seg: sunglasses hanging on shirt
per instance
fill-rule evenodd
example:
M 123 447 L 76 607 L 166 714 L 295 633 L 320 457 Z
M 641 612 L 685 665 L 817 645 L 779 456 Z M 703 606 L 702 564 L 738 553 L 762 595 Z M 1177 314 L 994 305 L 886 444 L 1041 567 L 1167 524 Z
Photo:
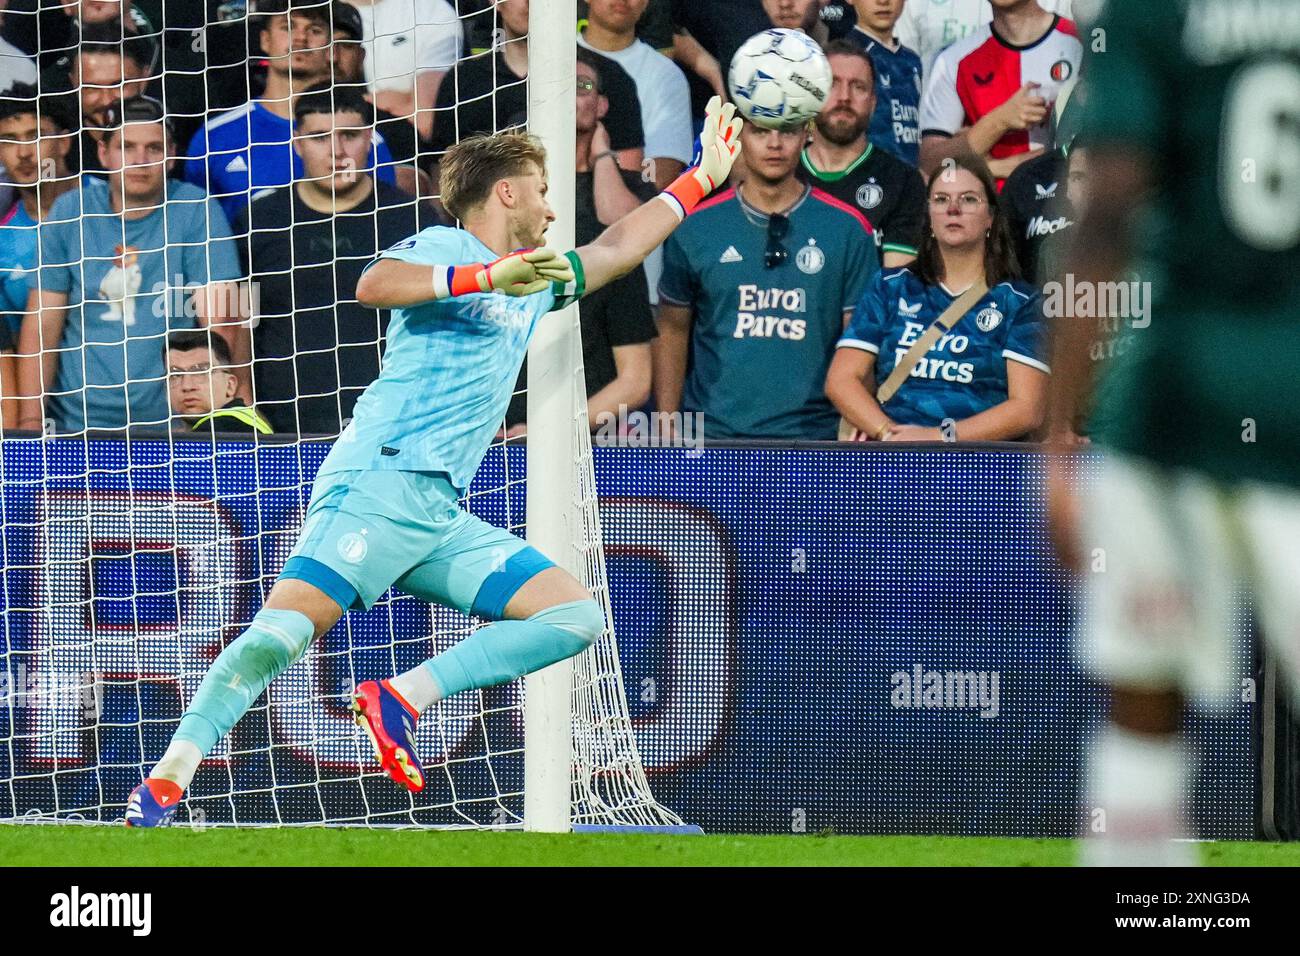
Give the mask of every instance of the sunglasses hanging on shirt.
M 789 255 L 788 251 L 782 244 L 789 231 L 789 220 L 787 216 L 782 214 L 772 214 L 769 218 L 767 234 L 767 245 L 764 255 L 764 267 L 770 269 L 778 267 L 788 259 Z

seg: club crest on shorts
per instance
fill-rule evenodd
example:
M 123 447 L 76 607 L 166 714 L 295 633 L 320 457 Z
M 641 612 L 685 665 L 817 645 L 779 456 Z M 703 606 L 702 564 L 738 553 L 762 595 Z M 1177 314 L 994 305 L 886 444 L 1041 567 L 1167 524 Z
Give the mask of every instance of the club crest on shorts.
M 977 314 L 976 321 L 977 327 L 984 332 L 989 332 L 996 328 L 1003 320 L 1003 313 L 993 305 L 982 310 Z
M 810 239 L 809 244 L 799 250 L 795 259 L 797 268 L 805 274 L 812 275 L 821 271 L 825 262 L 825 256 L 822 250 L 815 245 L 815 241 Z
M 368 543 L 364 535 L 354 532 L 349 532 L 339 538 L 337 547 L 340 557 L 345 561 L 352 564 L 360 563 L 365 557 L 368 551 Z
M 855 199 L 858 205 L 865 209 L 875 209 L 883 199 L 883 190 L 873 179 L 858 188 Z

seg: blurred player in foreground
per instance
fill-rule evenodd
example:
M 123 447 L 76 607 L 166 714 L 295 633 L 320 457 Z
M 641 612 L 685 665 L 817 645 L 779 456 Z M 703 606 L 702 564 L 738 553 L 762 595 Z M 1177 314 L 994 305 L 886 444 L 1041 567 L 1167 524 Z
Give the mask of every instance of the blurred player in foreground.
M 1300 181 L 1290 160 L 1300 148 L 1300 34 L 1256 29 L 1256 18 L 1290 13 L 1292 3 L 1275 1 L 1244 5 L 1110 3 L 1101 23 L 1109 49 L 1090 60 L 1089 139 L 1090 191 L 1066 277 L 1056 316 L 1049 499 L 1051 525 L 1061 559 L 1086 577 L 1085 656 L 1112 691 L 1110 718 L 1091 752 L 1085 862 L 1106 865 L 1177 865 L 1196 861 L 1194 846 L 1185 842 L 1181 808 L 1190 776 L 1179 733 L 1185 701 L 1240 702 L 1240 677 L 1231 666 L 1232 593 L 1239 582 L 1250 584 L 1264 636 L 1296 688 L 1299 669 L 1300 431 Z M 1100 375 L 1094 418 L 1104 420 L 1095 437 L 1107 453 L 1098 479 L 1077 503 L 1065 478 L 1077 415 L 1090 409 L 1090 348 L 1107 319 L 1087 299 L 1126 287 L 1131 303 L 1152 288 L 1128 281 L 1131 267 L 1154 280 L 1154 305 L 1125 311 L 1127 343 Z M 1172 225 L 1149 270 L 1138 254 L 1139 238 L 1161 221 Z M 1051 314 L 1054 289 L 1044 297 Z
M 268 598 L 248 629 L 218 656 L 187 710 L 163 758 L 128 800 L 127 826 L 167 824 L 203 758 L 243 715 L 272 679 L 291 665 L 350 608 L 370 608 L 389 587 L 492 620 L 447 651 L 390 680 L 362 682 L 355 690 L 352 708 L 390 778 L 416 792 L 426 783 L 413 743 L 417 718 L 431 704 L 465 690 L 500 684 L 579 653 L 599 638 L 606 626 L 602 610 L 582 584 L 523 541 L 458 508 L 458 500 L 472 479 L 502 419 L 531 336 L 544 315 L 626 274 L 667 238 L 699 201 L 725 180 L 738 153 L 741 122 L 716 96 L 708 106 L 699 161 L 654 200 L 625 215 L 591 243 L 562 256 L 541 246 L 554 215 L 546 200 L 545 152 L 534 138 L 514 133 L 468 137 L 450 149 L 440 165 L 443 203 L 466 228 L 432 227 L 388 249 L 363 274 L 356 291 L 362 305 L 393 310 L 383 372 L 358 400 L 354 417 L 320 468 L 298 543 Z

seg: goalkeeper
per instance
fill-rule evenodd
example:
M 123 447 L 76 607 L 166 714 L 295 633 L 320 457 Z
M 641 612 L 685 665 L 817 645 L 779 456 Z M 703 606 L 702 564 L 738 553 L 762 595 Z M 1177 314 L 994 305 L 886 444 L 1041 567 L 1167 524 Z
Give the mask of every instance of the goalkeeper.
M 660 245 L 701 199 L 726 180 L 739 150 L 740 119 L 716 97 L 708 105 L 699 161 L 654 200 L 625 215 L 590 244 L 561 256 L 541 246 L 554 214 L 548 205 L 544 150 L 534 138 L 518 132 L 469 137 L 449 149 L 441 165 L 441 199 L 465 228 L 431 227 L 385 251 L 361 276 L 356 297 L 365 306 L 393 310 L 383 371 L 359 399 L 352 419 L 319 470 L 300 538 L 268 598 L 245 632 L 222 651 L 203 680 L 162 759 L 131 795 L 126 814 L 127 826 L 167 825 L 202 760 L 277 675 L 289 667 L 350 608 L 370 608 L 390 587 L 494 621 L 434 658 L 389 680 L 361 682 L 351 707 L 389 777 L 414 792 L 424 788 L 424 774 L 413 744 L 417 718 L 431 704 L 463 691 L 503 683 L 581 652 L 600 636 L 606 623 L 600 606 L 577 580 L 517 537 L 487 524 L 457 506 L 501 423 L 532 334 L 544 316 L 630 271 Z

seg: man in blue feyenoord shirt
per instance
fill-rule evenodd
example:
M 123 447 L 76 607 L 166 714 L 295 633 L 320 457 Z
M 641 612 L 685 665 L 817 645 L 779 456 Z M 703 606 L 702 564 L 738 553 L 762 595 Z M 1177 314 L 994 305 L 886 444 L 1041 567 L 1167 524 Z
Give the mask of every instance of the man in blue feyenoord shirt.
M 660 290 L 659 335 L 654 344 L 654 385 L 657 408 L 663 412 L 703 413 L 703 427 L 711 438 L 764 438 L 788 440 L 834 440 L 839 418 L 823 391 L 825 376 L 837 342 L 860 294 L 880 266 L 869 222 L 857 211 L 795 177 L 806 130 L 780 132 L 748 125 L 742 134 L 747 174 L 743 184 L 708 201 L 666 242 Z
M 267 56 L 266 84 L 261 96 L 212 118 L 192 136 L 186 154 L 184 179 L 208 191 L 233 221 L 250 202 L 252 195 L 266 188 L 286 186 L 304 177 L 302 157 L 293 149 L 293 106 L 296 96 L 329 84 L 332 70 L 330 6 L 316 0 L 262 0 L 255 11 L 260 25 L 260 42 Z M 377 128 L 372 134 L 365 170 L 383 182 L 394 183 L 396 176 L 392 155 Z
M 876 105 L 869 132 L 871 142 L 914 167 L 919 166 L 920 130 L 920 106 L 922 90 L 922 67 L 920 55 L 900 42 L 893 30 L 903 11 L 904 0 L 855 0 L 857 23 L 844 39 L 861 47 L 871 59 L 875 80 Z
M 352 708 L 390 778 L 414 792 L 426 783 L 413 743 L 416 720 L 427 706 L 462 691 L 500 684 L 583 651 L 604 632 L 603 609 L 577 580 L 518 538 L 458 508 L 458 499 L 473 477 L 503 417 L 531 336 L 545 315 L 629 272 L 670 234 L 707 193 L 726 179 L 739 149 L 740 121 L 716 96 L 708 105 L 700 160 L 654 200 L 627 214 L 591 243 L 561 256 L 540 246 L 554 214 L 546 201 L 545 153 L 535 138 L 517 133 L 471 136 L 450 148 L 441 162 L 440 192 L 445 206 L 466 228 L 431 227 L 385 251 L 361 276 L 356 296 L 364 306 L 392 309 L 386 358 L 381 375 L 358 400 L 351 423 L 320 467 L 299 541 L 274 587 L 248 629 L 219 655 L 190 703 L 163 758 L 128 800 L 127 826 L 165 826 L 204 756 L 237 722 L 272 679 L 291 665 L 350 608 L 370 608 L 392 585 L 419 598 L 494 620 L 447 651 L 390 680 L 364 681 L 354 691 Z

